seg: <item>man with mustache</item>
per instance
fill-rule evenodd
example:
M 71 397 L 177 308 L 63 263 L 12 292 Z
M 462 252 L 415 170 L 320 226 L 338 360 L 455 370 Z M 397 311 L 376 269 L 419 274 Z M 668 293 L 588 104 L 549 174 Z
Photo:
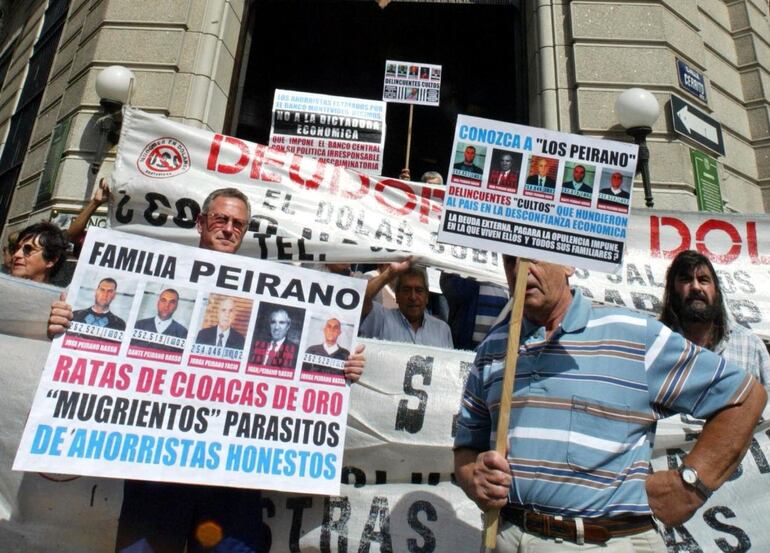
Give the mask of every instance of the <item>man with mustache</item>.
M 401 342 L 452 349 L 453 345 L 451 331 L 448 325 L 441 320 L 427 313 L 429 293 L 427 273 L 424 269 L 412 266 L 410 259 L 402 262 L 391 263 L 376 276 L 368 281 L 362 312 L 362 320 L 359 329 L 359 336 L 397 342 Z M 388 309 L 374 301 L 375 296 L 388 283 L 396 279 L 395 292 L 398 309 Z
M 726 360 L 750 371 L 766 388 L 770 390 L 770 357 L 764 344 L 756 335 L 729 319 L 725 307 L 722 291 L 713 266 L 707 257 L 693 250 L 685 250 L 676 256 L 667 270 L 662 314 L 659 320 L 694 343 L 715 352 Z

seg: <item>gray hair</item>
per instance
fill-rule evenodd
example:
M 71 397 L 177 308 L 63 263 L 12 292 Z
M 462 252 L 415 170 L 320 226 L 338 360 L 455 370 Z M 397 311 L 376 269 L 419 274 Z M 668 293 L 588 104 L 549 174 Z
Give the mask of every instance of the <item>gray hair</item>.
M 400 289 L 402 281 L 404 278 L 412 276 L 417 276 L 421 278 L 423 282 L 423 285 L 427 293 L 429 289 L 429 283 L 427 273 L 425 269 L 421 267 L 412 266 L 407 270 L 403 273 L 398 276 L 395 286 L 395 292 L 398 293 Z
M 235 198 L 241 200 L 245 205 L 247 209 L 248 218 L 250 221 L 251 215 L 251 209 L 249 201 L 247 197 L 243 192 L 236 188 L 229 187 L 227 188 L 222 188 L 215 190 L 208 195 L 202 206 L 202 214 L 208 214 L 211 203 L 218 197 Z
M 438 179 L 440 184 L 444 184 L 443 178 L 441 174 L 435 171 L 426 171 L 421 177 L 421 182 L 426 183 L 430 179 Z

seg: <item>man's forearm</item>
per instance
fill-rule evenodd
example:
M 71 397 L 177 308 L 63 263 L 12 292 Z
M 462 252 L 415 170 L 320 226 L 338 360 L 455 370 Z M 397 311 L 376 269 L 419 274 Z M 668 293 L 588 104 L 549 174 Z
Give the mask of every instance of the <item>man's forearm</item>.
M 696 469 L 700 478 L 707 487 L 713 490 L 722 485 L 734 472 L 744 455 L 750 443 L 755 427 L 767 401 L 767 394 L 762 386 L 755 381 L 745 401 L 740 405 L 729 407 L 720 411 L 706 422 L 702 432 L 691 452 L 685 459 L 685 464 Z
M 373 299 L 393 277 L 391 268 L 387 268 L 376 276 L 368 280 L 362 309 L 362 318 L 366 316 L 371 311 Z
M 473 483 L 474 471 L 476 460 L 480 452 L 470 448 L 458 448 L 454 450 L 454 468 L 456 480 L 468 497 L 475 501 L 471 493 Z

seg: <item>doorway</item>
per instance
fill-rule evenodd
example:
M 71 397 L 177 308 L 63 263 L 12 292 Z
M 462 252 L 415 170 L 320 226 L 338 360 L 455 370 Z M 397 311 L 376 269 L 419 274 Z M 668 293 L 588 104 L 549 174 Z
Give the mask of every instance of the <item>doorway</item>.
M 440 107 L 415 106 L 413 124 L 410 163 L 412 179 L 417 181 L 424 171 L 435 170 L 446 177 L 457 114 L 465 114 L 523 124 L 527 122 L 527 75 L 522 17 L 516 2 L 463 3 L 457 2 L 392 2 L 382 10 L 375 1 L 265 0 L 251 3 L 248 16 L 246 58 L 241 68 L 243 85 L 236 103 L 235 136 L 263 144 L 268 144 L 274 89 L 283 89 L 369 99 L 381 99 L 385 64 L 387 59 L 442 65 Z M 397 177 L 405 161 L 409 105 L 389 103 L 387 107 L 387 124 L 383 171 L 386 176 Z

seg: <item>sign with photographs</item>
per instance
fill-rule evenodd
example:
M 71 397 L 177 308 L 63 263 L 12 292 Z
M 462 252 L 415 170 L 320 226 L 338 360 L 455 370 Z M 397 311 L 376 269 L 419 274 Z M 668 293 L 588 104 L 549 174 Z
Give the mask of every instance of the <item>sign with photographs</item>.
M 463 246 L 472 246 L 534 259 L 542 259 L 589 269 L 611 272 L 621 265 L 627 230 L 632 187 L 638 149 L 636 145 L 597 139 L 460 115 L 457 123 L 443 217 L 438 241 Z
M 400 260 L 406 255 L 413 255 L 421 264 L 486 281 L 505 283 L 500 255 L 471 247 L 448 247 L 436 241 L 445 191 L 444 186 L 374 176 L 336 166 L 311 157 L 282 151 L 236 138 L 192 127 L 132 108 L 125 108 L 120 142 L 111 179 L 112 201 L 110 220 L 111 228 L 177 243 L 197 245 L 199 241 L 196 222 L 207 194 L 224 187 L 236 187 L 247 196 L 252 207 L 252 218 L 238 255 L 305 263 L 350 262 L 370 263 Z M 162 140 L 172 140 L 178 150 L 186 152 L 187 166 L 178 162 L 167 164 L 181 167 L 161 178 L 145 174 L 145 165 L 163 165 L 167 162 L 153 162 L 147 155 Z
M 288 152 L 312 157 L 328 163 L 374 175 L 381 175 L 386 123 L 386 104 L 380 101 L 283 90 L 275 90 L 269 146 Z
M 170 250 L 168 243 L 96 228 L 90 231 L 68 294 L 74 310 L 70 329 L 52 345 L 13 469 L 151 480 L 329 494 L 338 494 L 349 394 L 342 368 L 356 336 L 365 281 L 276 263 L 176 245 Z
M 383 90 L 383 101 L 388 102 L 438 106 L 440 101 L 440 94 L 442 66 L 413 62 L 386 60 Z

